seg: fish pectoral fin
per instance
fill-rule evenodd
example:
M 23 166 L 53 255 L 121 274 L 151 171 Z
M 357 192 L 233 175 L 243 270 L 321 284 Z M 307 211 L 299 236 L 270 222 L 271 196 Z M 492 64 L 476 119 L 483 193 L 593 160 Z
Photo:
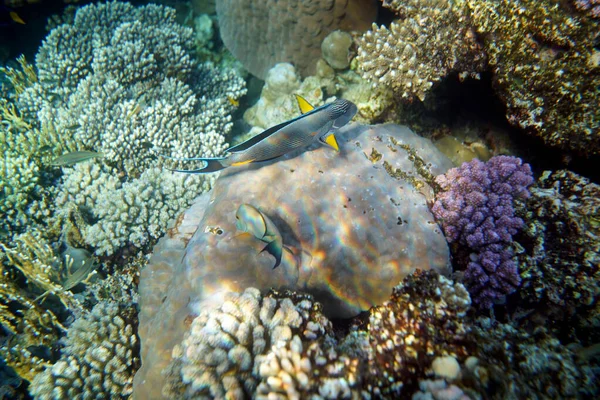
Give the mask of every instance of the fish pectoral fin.
M 321 142 L 333 148 L 334 150 L 339 152 L 339 146 L 334 134 L 332 133 L 326 137 L 321 139 Z
M 273 269 L 277 268 L 280 264 L 281 262 L 283 246 L 276 240 L 270 242 L 265 246 L 261 252 L 267 251 L 270 254 L 274 256 L 276 261 L 274 266 Z
M 314 108 L 306 99 L 301 96 L 297 94 L 295 94 L 296 99 L 299 107 L 302 114 L 304 114 L 313 110 Z

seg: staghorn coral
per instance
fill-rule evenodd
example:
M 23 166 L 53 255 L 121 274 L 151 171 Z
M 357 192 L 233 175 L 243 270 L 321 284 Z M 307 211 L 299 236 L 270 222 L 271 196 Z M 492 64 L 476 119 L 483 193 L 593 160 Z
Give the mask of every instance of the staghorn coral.
M 217 2 L 217 11 L 220 28 L 220 33 L 224 43 L 237 59 L 241 61 L 250 72 L 261 79 L 265 79 L 268 70 L 276 64 L 284 62 L 293 63 L 303 76 L 313 75 L 316 61 L 320 56 L 320 44 L 328 33 L 337 29 L 366 29 L 376 16 L 376 3 L 371 0 L 298 0 L 275 1 L 237 0 L 223 0 Z
M 358 53 L 356 58 L 358 69 L 362 76 L 372 81 L 374 85 L 384 84 L 392 88 L 403 98 L 410 100 L 415 97 L 423 100 L 433 85 L 451 72 L 458 72 L 461 79 L 468 76 L 479 78 L 478 73 L 484 70 L 486 59 L 482 49 L 469 25 L 469 21 L 463 1 L 425 0 L 410 0 L 399 2 L 395 1 L 391 2 L 384 1 L 384 5 L 399 13 L 400 19 L 392 22 L 389 27 L 373 25 L 372 30 L 367 32 L 357 40 L 358 46 Z
M 532 195 L 528 201 L 522 240 L 523 248 L 518 257 L 521 267 L 522 287 L 519 292 L 520 302 L 518 306 L 525 310 L 531 310 L 535 313 L 529 316 L 528 320 L 540 320 L 536 316 L 541 318 L 547 328 L 557 332 L 561 336 L 566 334 L 570 340 L 577 340 L 590 344 L 598 342 L 597 330 L 600 323 L 600 309 L 598 304 L 600 273 L 600 187 L 587 179 L 567 170 L 547 171 L 542 174 L 531 191 Z
M 215 398 L 251 398 L 258 384 L 259 370 L 271 346 L 275 345 L 282 346 L 300 335 L 305 340 L 315 340 L 327 334 L 331 328 L 329 321 L 321 314 L 320 306 L 314 303 L 311 296 L 287 292 L 279 293 L 273 291 L 266 296 L 261 296 L 260 291 L 250 287 L 242 293 L 228 293 L 224 295 L 223 303 L 215 309 L 203 306 L 198 316 L 194 318 L 184 339 L 174 350 L 174 360 L 167 369 L 168 373 L 167 382 L 163 390 L 163 395 L 169 397 L 204 399 Z
M 468 0 L 468 6 L 474 27 L 482 38 L 492 71 L 495 89 L 507 107 L 507 118 L 511 123 L 536 134 L 549 144 L 585 154 L 596 154 L 600 151 L 599 110 L 597 105 L 600 94 L 600 78 L 598 58 L 598 51 L 595 47 L 599 30 L 599 23 L 584 17 L 570 14 L 568 9 L 558 0 L 539 1 L 535 0 Z
M 418 271 L 408 277 L 394 289 L 390 300 L 370 310 L 369 323 L 367 330 L 369 337 L 368 367 L 364 377 L 366 390 L 376 398 L 397 398 L 415 391 L 426 370 L 437 357 L 449 355 L 459 358 L 466 358 L 467 351 L 466 340 L 469 333 L 469 324 L 464 321 L 472 300 L 462 284 L 453 282 L 433 271 Z
M 436 182 L 441 189 L 431 210 L 441 225 L 448 241 L 465 247 L 471 252 L 465 274 L 465 279 L 475 302 L 483 308 L 489 308 L 505 295 L 513 292 L 520 283 L 517 267 L 513 259 L 512 238 L 523 226 L 523 220 L 515 215 L 514 205 L 516 201 L 527 198 L 529 194 L 527 188 L 533 181 L 530 166 L 517 158 L 508 156 L 497 156 L 484 163 L 476 159 L 437 177 Z
M 320 341 L 304 343 L 299 336 L 294 336 L 290 341 L 277 343 L 263 360 L 259 368 L 260 375 L 262 380 L 257 389 L 255 398 L 261 400 L 278 398 L 295 399 L 346 399 L 357 398 L 360 394 L 361 375 L 360 364 L 361 360 L 338 354 L 335 348 L 333 339 L 323 346 Z
M 115 398 L 125 398 L 131 394 L 133 375 L 139 366 L 139 343 L 136 335 L 137 325 L 137 315 L 134 307 L 110 302 L 97 303 L 90 313 L 76 320 L 69 328 L 64 343 L 61 359 L 36 376 L 31 383 L 30 392 L 37 399 L 51 398 L 56 399 Z
M 184 332 L 182 324 L 192 304 L 217 298 L 223 290 L 242 291 L 247 287 L 299 289 L 312 294 L 322 303 L 326 316 L 351 317 L 386 299 L 394 284 L 417 268 L 433 269 L 445 274 L 449 273 L 448 245 L 429 210 L 426 199 L 433 198 L 428 182 L 452 165 L 431 143 L 411 132 L 408 128 L 390 124 L 370 126 L 350 124 L 336 132 L 343 157 L 323 146 L 297 154 L 292 154 L 257 168 L 251 165 L 222 171 L 211 192 L 200 197 L 199 204 L 180 216 L 177 225 L 154 249 L 153 257 L 140 275 L 140 331 L 143 365 L 135 379 L 144 382 L 143 394 L 156 389 L 159 374 L 171 352 L 173 340 L 180 340 Z M 274 271 L 271 257 L 260 250 L 264 248 L 254 237 L 240 236 L 235 227 L 235 211 L 243 202 L 258 207 L 274 221 L 282 234 L 284 245 L 290 250 L 284 253 L 281 265 Z M 192 235 L 179 238 L 177 234 L 180 223 L 193 219 Z

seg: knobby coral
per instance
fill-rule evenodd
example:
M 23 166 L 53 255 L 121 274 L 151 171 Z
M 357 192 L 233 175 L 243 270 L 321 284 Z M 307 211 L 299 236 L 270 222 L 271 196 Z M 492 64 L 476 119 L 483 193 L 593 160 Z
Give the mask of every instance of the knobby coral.
M 219 398 L 251 398 L 257 387 L 259 378 L 259 367 L 273 345 L 283 346 L 294 338 L 300 337 L 304 340 L 314 340 L 325 335 L 332 328 L 329 322 L 321 313 L 320 305 L 314 303 L 311 296 L 285 292 L 279 293 L 275 292 L 263 297 L 258 290 L 250 288 L 240 294 L 234 293 L 225 294 L 224 302 L 216 309 L 203 307 L 198 316 L 191 321 L 188 333 L 181 344 L 174 351 L 174 360 L 167 369 L 169 375 L 163 394 L 169 397 L 181 397 L 202 399 Z
M 523 220 L 515 215 L 515 201 L 527 198 L 529 194 L 527 187 L 533 183 L 532 173 L 529 165 L 514 157 L 504 156 L 497 156 L 484 163 L 476 159 L 437 177 L 436 180 L 442 191 L 438 193 L 432 211 L 440 223 L 449 242 L 467 247 L 471 253 L 465 275 L 466 281 L 475 303 L 484 308 L 489 308 L 496 301 L 515 290 L 520 283 L 520 278 L 513 257 L 514 253 L 512 246 L 513 237 L 523 225 Z
M 393 290 L 390 300 L 370 311 L 368 330 L 369 337 L 368 368 L 365 378 L 367 390 L 379 398 L 397 398 L 415 390 L 424 372 L 432 363 L 436 357 L 450 355 L 461 358 L 466 358 L 467 350 L 464 343 L 469 330 L 468 325 L 463 320 L 471 304 L 470 296 L 463 285 L 452 281 L 432 271 L 424 272 L 419 271 L 407 278 Z
M 64 340 L 65 346 L 62 350 L 62 358 L 36 376 L 31 383 L 30 392 L 36 399 L 48 399 L 124 398 L 131 394 L 133 375 L 139 366 L 139 344 L 136 333 L 137 329 L 137 311 L 130 305 L 122 305 L 110 302 L 104 302 L 96 305 L 90 313 L 76 320 L 70 327 Z

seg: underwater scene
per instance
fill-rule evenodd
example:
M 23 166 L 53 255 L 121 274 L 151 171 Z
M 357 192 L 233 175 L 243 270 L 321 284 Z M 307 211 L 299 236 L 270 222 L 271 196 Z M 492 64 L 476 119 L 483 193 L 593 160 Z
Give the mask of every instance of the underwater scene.
M 512 399 L 595 399 L 600 393 L 600 0 L 156 0 L 152 1 L 0 0 L 0 399 L 353 399 L 475 400 Z

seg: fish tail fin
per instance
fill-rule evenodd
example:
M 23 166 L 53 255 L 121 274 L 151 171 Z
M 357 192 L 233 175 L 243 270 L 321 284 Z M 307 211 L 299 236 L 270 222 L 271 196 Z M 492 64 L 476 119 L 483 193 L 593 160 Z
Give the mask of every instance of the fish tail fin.
M 193 160 L 205 162 L 205 165 L 201 168 L 193 170 L 186 170 L 172 169 L 172 171 L 179 172 L 194 174 L 199 174 L 216 172 L 227 167 L 220 162 L 226 158 L 224 157 L 220 158 L 198 158 Z
M 274 266 L 273 269 L 277 268 L 280 264 L 280 262 L 281 264 L 283 245 L 276 240 L 269 242 L 261 252 L 266 251 L 270 254 L 274 256 L 276 261 Z

